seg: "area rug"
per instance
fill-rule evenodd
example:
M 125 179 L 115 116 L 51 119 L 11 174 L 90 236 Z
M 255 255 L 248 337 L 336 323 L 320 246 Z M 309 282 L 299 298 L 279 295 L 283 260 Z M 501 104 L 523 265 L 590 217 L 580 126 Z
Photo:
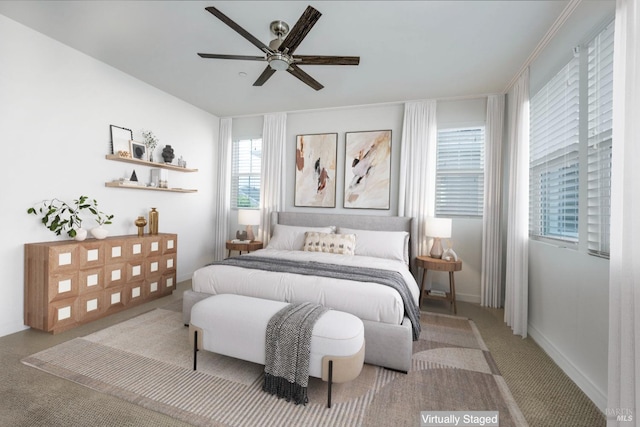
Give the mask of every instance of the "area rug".
M 318 379 L 310 378 L 308 394 L 311 401 L 305 406 L 293 404 L 261 391 L 263 366 L 202 351 L 198 357 L 198 371 L 193 371 L 192 351 L 188 341 L 188 329 L 182 323 L 181 312 L 169 309 L 156 309 L 140 316 L 84 337 L 71 340 L 23 359 L 24 364 L 198 426 L 420 426 L 422 411 L 499 411 L 499 426 L 527 426 L 526 422 L 473 322 L 459 317 L 421 313 L 422 334 L 414 346 L 411 371 L 405 374 L 366 364 L 360 376 L 352 382 L 333 385 L 332 408 L 326 408 L 327 384 Z

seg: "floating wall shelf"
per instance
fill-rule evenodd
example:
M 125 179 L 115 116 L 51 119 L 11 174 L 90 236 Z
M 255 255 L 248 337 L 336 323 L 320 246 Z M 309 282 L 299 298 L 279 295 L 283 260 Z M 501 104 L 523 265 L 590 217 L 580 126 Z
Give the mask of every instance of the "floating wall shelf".
M 108 160 L 111 160 L 145 166 L 153 168 L 158 168 L 181 172 L 197 172 L 199 169 L 185 168 L 170 164 L 151 162 L 133 158 L 121 157 L 117 155 L 109 154 L 104 157 Z M 195 189 L 148 187 L 141 185 L 135 185 L 125 184 L 121 181 L 112 181 L 104 183 L 106 187 L 117 188 L 121 188 L 158 191 L 186 193 L 194 193 L 198 191 Z
M 133 158 L 121 157 L 117 155 L 109 154 L 106 155 L 106 159 L 116 161 L 141 165 L 155 168 L 159 168 L 182 172 L 197 172 L 199 169 L 185 168 L 170 164 L 162 163 L 151 162 L 143 160 Z
M 164 191 L 186 193 L 194 193 L 198 191 L 195 189 L 169 188 L 149 187 L 141 185 L 129 185 L 123 184 L 119 181 L 114 181 L 110 182 L 106 182 L 105 185 L 106 187 L 117 188 L 137 189 L 141 190 Z

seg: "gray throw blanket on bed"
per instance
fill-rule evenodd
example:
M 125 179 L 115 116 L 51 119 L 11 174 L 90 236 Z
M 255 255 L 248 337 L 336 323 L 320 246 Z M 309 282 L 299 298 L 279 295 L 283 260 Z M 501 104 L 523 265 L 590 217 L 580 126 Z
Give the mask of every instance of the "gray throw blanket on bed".
M 309 374 L 310 352 L 311 339 L 314 326 L 319 317 L 329 309 L 319 305 L 306 302 L 297 304 L 289 304 L 274 315 L 270 320 L 266 329 L 265 368 L 263 390 L 289 401 L 293 400 L 295 404 L 304 404 L 308 402 L 307 390 Z
M 296 261 L 279 258 L 262 257 L 249 255 L 243 255 L 238 257 L 230 258 L 220 262 L 212 263 L 276 272 L 284 272 L 296 274 L 328 277 L 331 278 L 376 283 L 392 287 L 399 293 L 403 301 L 405 313 L 412 323 L 413 341 L 418 340 L 420 333 L 420 310 L 413 298 L 403 277 L 399 272 L 380 269 L 332 264 L 328 264 L 311 261 L 307 262 Z

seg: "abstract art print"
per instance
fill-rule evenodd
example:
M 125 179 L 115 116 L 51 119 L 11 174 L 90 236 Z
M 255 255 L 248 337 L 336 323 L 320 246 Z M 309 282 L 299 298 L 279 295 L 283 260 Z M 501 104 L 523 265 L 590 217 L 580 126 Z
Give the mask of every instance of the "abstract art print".
M 296 150 L 295 195 L 294 206 L 299 207 L 336 207 L 336 174 L 337 152 L 337 133 L 328 133 L 325 134 L 298 135 L 296 141 Z
M 391 130 L 376 131 L 348 132 L 345 137 L 345 165 L 344 208 L 381 209 L 390 209 L 391 145 Z

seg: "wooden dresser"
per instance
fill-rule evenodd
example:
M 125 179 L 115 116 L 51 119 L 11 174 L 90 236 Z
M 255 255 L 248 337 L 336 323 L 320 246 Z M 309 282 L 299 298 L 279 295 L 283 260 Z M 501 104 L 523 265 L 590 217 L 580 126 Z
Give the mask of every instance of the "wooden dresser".
M 177 234 L 160 233 L 156 235 L 136 236 L 114 236 L 102 240 L 90 239 L 83 241 L 62 241 L 25 244 L 24 322 L 27 326 L 48 332 L 57 333 L 108 315 L 134 305 L 169 294 L 176 288 Z

